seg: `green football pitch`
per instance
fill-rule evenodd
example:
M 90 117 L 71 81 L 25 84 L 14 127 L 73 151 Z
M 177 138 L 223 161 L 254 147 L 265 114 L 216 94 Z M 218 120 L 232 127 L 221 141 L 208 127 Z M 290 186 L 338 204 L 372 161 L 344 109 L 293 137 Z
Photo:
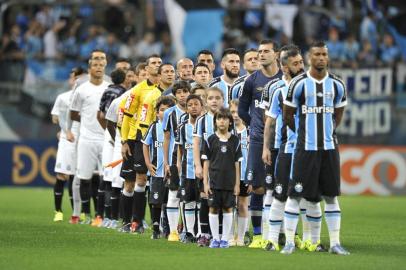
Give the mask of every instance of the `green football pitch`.
M 170 243 L 163 239 L 150 241 L 150 231 L 142 235 L 124 234 L 108 229 L 96 228 L 83 225 L 70 225 L 67 221 L 71 211 L 67 198 L 64 199 L 65 221 L 58 223 L 53 223 L 53 198 L 51 189 L 7 188 L 0 188 L 0 269 L 58 269 L 194 269 L 324 269 L 405 269 L 406 261 L 406 197 L 392 197 L 346 196 L 341 198 L 342 219 L 341 242 L 351 252 L 350 256 L 341 257 L 335 255 L 298 251 L 290 256 L 245 248 L 213 249 L 199 248 L 194 244 Z M 322 227 L 322 242 L 328 246 L 328 234 L 325 226 Z

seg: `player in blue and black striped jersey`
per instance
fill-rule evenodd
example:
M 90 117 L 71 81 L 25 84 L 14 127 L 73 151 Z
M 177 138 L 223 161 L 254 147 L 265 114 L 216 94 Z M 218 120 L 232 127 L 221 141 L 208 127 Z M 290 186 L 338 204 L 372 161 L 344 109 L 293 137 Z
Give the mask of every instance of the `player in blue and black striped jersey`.
M 215 133 L 214 124 L 214 114 L 223 106 L 224 98 L 223 93 L 220 89 L 216 88 L 208 88 L 206 91 L 207 95 L 206 102 L 207 108 L 207 112 L 196 120 L 195 128 L 193 135 L 193 150 L 195 166 L 195 173 L 197 178 L 201 179 L 203 178 L 202 169 L 201 155 L 202 145 L 205 140 L 211 135 Z M 199 217 L 200 217 L 201 236 L 198 240 L 198 246 L 208 246 L 210 237 L 209 232 L 208 210 L 209 212 L 207 197 L 202 191 L 201 196 L 201 201 Z
M 296 141 L 296 133 L 288 127 L 282 122 L 283 103 L 288 91 L 288 86 L 292 79 L 298 75 L 304 72 L 304 66 L 303 59 L 297 46 L 293 45 L 288 45 L 281 48 L 280 53 L 280 64 L 284 74 L 281 80 L 274 83 L 268 86 L 271 95 L 269 107 L 265 112 L 266 116 L 264 135 L 263 159 L 264 163 L 274 167 L 275 174 L 274 180 L 275 186 L 272 197 L 274 197 L 269 216 L 269 232 L 266 237 L 267 243 L 266 250 L 270 251 L 279 250 L 278 240 L 283 219 L 283 212 L 287 196 L 287 189 L 290 176 L 292 155 Z M 310 238 L 310 228 L 306 216 L 305 202 L 301 203 L 302 214 L 304 241 Z M 279 149 L 277 157 L 272 154 L 270 149 L 278 147 Z M 299 236 L 296 236 L 295 242 L 298 247 L 301 243 Z
M 251 218 L 254 234 L 253 241 L 250 246 L 252 248 L 262 248 L 264 243 L 261 236 L 262 232 L 262 211 L 264 202 L 265 184 L 265 165 L 261 161 L 263 146 L 263 137 L 264 127 L 263 110 L 259 107 L 261 99 L 262 93 L 266 84 L 273 80 L 277 80 L 282 77 L 282 73 L 279 69 L 276 59 L 276 55 L 277 47 L 276 43 L 270 40 L 265 40 L 260 43 L 258 50 L 259 61 L 261 65 L 261 69 L 255 72 L 247 78 L 244 84 L 242 94 L 239 101 L 238 113 L 240 117 L 250 129 L 250 146 L 248 156 L 247 175 L 247 181 L 251 182 L 253 187 L 253 192 L 250 205 L 251 214 Z M 265 202 L 266 210 L 270 206 L 272 199 L 272 191 L 268 189 L 265 198 Z M 268 211 L 264 211 L 264 221 L 268 220 L 267 215 Z M 264 226 L 265 229 L 269 226 Z
M 286 244 L 281 253 L 290 254 L 295 250 L 293 241 L 298 219 L 300 198 L 304 198 L 309 201 L 317 202 L 320 194 L 325 201 L 325 216 L 330 238 L 330 252 L 335 254 L 344 255 L 350 254 L 340 244 L 339 236 L 341 220 L 341 213 L 337 197 L 340 193 L 340 163 L 335 129 L 340 124 L 347 101 L 346 90 L 345 86 L 341 79 L 327 71 L 329 59 L 327 47 L 324 42 L 315 42 L 310 47 L 309 52 L 310 68 L 308 72 L 298 76 L 291 82 L 284 105 L 284 119 L 289 127 L 296 131 L 298 137 L 293 158 L 292 179 L 289 183 L 288 196 L 285 208 L 285 217 L 284 221 L 286 234 Z M 294 113 L 298 113 L 298 125 L 294 121 Z
M 239 52 L 233 48 L 229 48 L 224 50 L 221 61 L 221 67 L 223 71 L 223 75 L 215 78 L 209 83 L 208 87 L 216 87 L 222 90 L 224 98 L 224 103 L 223 107 L 228 108 L 229 104 L 230 91 L 232 86 L 238 77 L 240 70 L 240 59 Z
M 162 121 L 164 113 L 168 108 L 174 106 L 174 101 L 172 98 L 163 96 L 157 101 L 156 108 L 158 120 L 152 123 L 149 128 L 142 141 L 143 145 L 143 152 L 146 165 L 151 176 L 149 199 L 149 203 L 152 205 L 151 212 L 153 227 L 153 239 L 158 239 L 160 235 L 159 229 L 159 225 L 161 210 L 161 206 L 163 202 L 165 194 L 164 173 L 163 150 L 164 133 L 162 127 Z
M 242 159 L 240 163 L 240 191 L 237 202 L 238 206 L 238 219 L 233 221 L 237 223 L 237 232 L 236 239 L 234 239 L 234 234 L 230 240 L 230 246 L 236 245 L 237 246 L 245 246 L 244 240 L 245 232 L 248 231 L 248 202 L 249 196 L 252 190 L 252 186 L 247 183 L 245 177 L 247 165 L 248 152 L 249 144 L 249 131 L 246 127 L 241 119 L 238 115 L 238 100 L 231 100 L 230 105 L 230 111 L 233 117 L 234 123 L 234 132 L 238 137 L 240 141 L 242 154 Z
M 251 48 L 251 49 L 246 50 L 243 55 L 243 65 L 244 71 L 245 69 L 247 73 L 236 80 L 232 86 L 229 92 L 229 100 L 237 99 L 241 96 L 244 83 L 247 78 L 247 77 L 260 68 L 259 66 L 258 57 L 258 53 L 256 49 Z
M 181 116 L 185 113 L 186 107 L 186 100 L 190 92 L 190 84 L 185 81 L 179 81 L 174 84 L 172 90 L 177 102 L 177 104 L 167 110 L 164 114 L 162 126 L 164 131 L 164 154 L 165 174 L 168 179 L 169 176 L 169 182 L 168 201 L 166 205 L 166 210 L 168 218 L 170 233 L 168 237 L 168 241 L 178 241 L 179 237 L 177 233 L 177 227 L 179 216 L 179 198 L 177 198 L 177 194 L 179 186 L 179 178 L 176 164 L 177 158 L 177 152 L 175 148 L 175 139 L 178 126 L 181 122 Z
M 195 224 L 196 207 L 200 197 L 200 191 L 199 187 L 200 181 L 196 179 L 195 172 L 193 152 L 193 131 L 197 118 L 200 116 L 203 109 L 203 101 L 196 95 L 188 95 L 187 102 L 187 111 L 188 115 L 187 120 L 182 123 L 178 128 L 176 143 L 178 147 L 177 163 L 180 168 L 180 175 L 182 184 L 181 191 L 182 201 L 185 203 L 184 208 L 185 214 L 186 236 L 184 239 L 185 242 L 189 242 L 193 241 L 195 234 L 194 230 Z

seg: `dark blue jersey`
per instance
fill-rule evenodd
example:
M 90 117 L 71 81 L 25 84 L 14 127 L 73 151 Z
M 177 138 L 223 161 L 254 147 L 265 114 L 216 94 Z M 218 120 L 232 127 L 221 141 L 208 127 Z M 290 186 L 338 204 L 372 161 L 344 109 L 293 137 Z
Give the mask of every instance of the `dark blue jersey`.
M 164 177 L 164 169 L 163 162 L 164 164 L 163 149 L 164 135 L 162 127 L 162 123 L 159 121 L 155 121 L 157 122 L 152 123 L 149 128 L 142 141 L 145 144 L 149 146 L 149 150 L 151 162 L 156 168 L 156 177 Z M 141 154 L 140 152 L 136 154 Z
M 182 166 L 181 175 L 182 179 L 195 179 L 195 169 L 194 165 L 193 146 L 193 133 L 194 125 L 188 120 L 180 125 L 177 133 L 176 144 L 178 144 L 182 151 L 181 168 Z
M 242 94 L 239 100 L 240 100 L 238 109 L 238 113 L 241 119 L 249 126 L 250 130 L 250 143 L 263 144 L 264 120 L 263 111 L 260 107 L 261 100 L 264 89 L 266 84 L 273 80 L 279 80 L 282 76 L 282 72 L 280 71 L 275 75 L 271 77 L 268 77 L 263 74 L 261 70 L 256 71 L 247 78 L 244 84 Z
M 284 102 L 287 106 L 297 108 L 299 123 L 296 127 L 297 137 L 298 135 L 296 149 L 313 150 L 326 150 L 335 149 L 337 142 L 335 132 L 335 126 L 336 128 L 334 113 L 335 108 L 339 108 L 345 106 L 347 102 L 346 89 L 343 81 L 333 74 L 329 73 L 320 81 L 315 79 L 307 72 L 296 77 L 290 84 L 286 99 Z

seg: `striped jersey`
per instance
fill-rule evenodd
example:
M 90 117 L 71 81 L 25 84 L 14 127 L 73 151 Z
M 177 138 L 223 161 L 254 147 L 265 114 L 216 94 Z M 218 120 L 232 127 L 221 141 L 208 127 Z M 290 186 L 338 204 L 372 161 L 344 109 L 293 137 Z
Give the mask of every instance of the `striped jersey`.
M 184 122 L 180 125 L 177 133 L 176 142 L 181 148 L 182 152 L 181 163 L 181 175 L 182 179 L 195 179 L 195 169 L 194 165 L 193 146 L 193 133 L 194 125 L 188 121 Z
M 229 94 L 229 100 L 237 99 L 241 96 L 243 87 L 245 81 L 248 76 L 248 74 L 245 74 L 237 79 L 231 87 Z
M 198 118 L 197 118 L 194 130 L 193 135 L 194 136 L 202 138 L 206 141 L 207 141 L 208 137 L 215 133 L 214 122 L 214 116 L 212 113 L 208 112 L 203 115 Z
M 230 95 L 229 93 L 232 85 L 231 85 L 224 81 L 223 76 L 221 76 L 214 78 L 208 85 L 208 87 L 216 87 L 220 89 L 223 93 L 224 99 L 224 108 L 228 108 L 229 106 Z
M 283 86 L 281 86 L 273 91 L 271 98 L 271 102 L 269 107 L 265 114 L 270 117 L 276 119 L 275 128 L 275 137 L 272 143 L 272 148 L 279 148 L 283 146 L 284 153 L 293 153 L 295 147 L 296 139 L 296 133 L 287 126 L 283 121 L 283 102 L 286 98 L 288 90 L 288 85 L 286 84 Z M 297 117 L 295 117 L 295 121 L 297 121 Z
M 165 110 L 162 123 L 163 129 L 166 132 L 170 132 L 170 136 L 168 160 L 168 164 L 171 165 L 176 165 L 177 157 L 177 151 L 175 151 L 175 141 L 177 130 L 181 120 L 180 118 L 184 113 L 184 111 L 177 105 L 174 106 Z
M 239 131 L 235 128 L 236 134 L 239 139 L 241 146 L 242 155 L 242 159 L 240 163 L 240 179 L 241 181 L 245 181 L 245 176 L 246 172 L 248 155 L 249 141 L 249 133 L 248 129 L 244 127 L 244 129 Z
M 272 94 L 274 90 L 282 86 L 284 86 L 286 85 L 286 81 L 283 81 L 285 80 L 279 78 L 275 78 L 267 84 L 264 88 L 265 88 L 262 94 L 260 105 L 260 108 L 266 110 L 269 108 L 271 101 Z
M 335 131 L 334 109 L 342 107 L 347 104 L 347 100 L 346 89 L 343 81 L 333 74 L 327 73 L 323 79 L 319 81 L 310 76 L 309 71 L 296 77 L 291 83 L 284 104 L 291 107 L 297 108 L 297 112 L 299 120 L 296 130 L 298 136 L 296 148 L 307 150 L 328 150 L 336 148 L 337 141 Z
M 151 162 L 156 168 L 156 177 L 164 177 L 164 158 L 163 149 L 164 135 L 161 121 L 154 121 L 149 127 L 142 141 L 142 143 L 149 146 L 149 151 Z M 137 153 L 140 154 L 142 153 Z

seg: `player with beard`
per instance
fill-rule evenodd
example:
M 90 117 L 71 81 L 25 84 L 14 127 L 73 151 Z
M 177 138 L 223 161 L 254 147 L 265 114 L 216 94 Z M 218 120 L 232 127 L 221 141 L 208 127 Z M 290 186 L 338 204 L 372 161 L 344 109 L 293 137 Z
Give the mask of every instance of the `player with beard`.
M 243 57 L 243 65 L 244 71 L 245 69 L 247 73 L 236 80 L 232 86 L 230 92 L 230 100 L 237 99 L 241 96 L 244 83 L 248 76 L 260 68 L 258 60 L 258 53 L 256 49 L 251 48 L 245 51 Z
M 276 59 L 277 55 L 277 46 L 275 42 L 270 40 L 262 40 L 258 49 L 258 57 L 261 65 L 261 69 L 255 72 L 247 78 L 244 84 L 238 108 L 238 113 L 240 117 L 250 129 L 250 144 L 248 156 L 247 173 L 246 177 L 248 183 L 252 185 L 253 191 L 250 204 L 251 218 L 254 234 L 253 241 L 249 247 L 254 248 L 260 248 L 265 244 L 261 237 L 262 231 L 261 225 L 262 221 L 262 215 L 263 205 L 265 205 L 265 210 L 269 210 L 272 200 L 272 196 L 271 185 L 265 183 L 266 174 L 264 165 L 261 161 L 263 146 L 263 136 L 264 128 L 263 111 L 259 106 L 265 85 L 274 80 L 280 80 L 282 73 L 279 69 Z M 267 220 L 267 213 L 270 211 L 264 211 L 264 220 Z M 265 199 L 264 198 L 265 189 L 267 189 Z
M 269 214 L 269 231 L 265 239 L 268 241 L 265 250 L 271 251 L 280 249 L 278 241 L 283 219 L 283 212 L 287 195 L 287 189 L 291 168 L 291 159 L 296 140 L 295 132 L 288 128 L 282 119 L 282 113 L 283 101 L 286 97 L 289 85 L 293 78 L 304 72 L 304 68 L 303 59 L 297 46 L 293 45 L 288 45 L 281 48 L 280 55 L 280 64 L 284 74 L 281 80 L 267 86 L 265 91 L 269 91 L 271 95 L 269 108 L 266 112 L 266 119 L 264 133 L 264 142 L 262 158 L 265 164 L 269 165 L 275 173 L 274 181 L 275 187 L 273 194 L 274 199 Z M 308 235 L 309 225 L 305 215 L 303 215 L 303 233 Z M 300 239 L 297 235 L 295 240 L 296 246 L 300 246 Z
M 224 99 L 224 107 L 228 109 L 230 98 L 229 100 L 231 87 L 239 76 L 240 68 L 240 58 L 239 53 L 236 49 L 232 48 L 227 48 L 223 53 L 221 61 L 221 67 L 223 71 L 223 75 L 215 78 L 210 82 L 208 86 L 209 88 L 214 87 L 221 89 L 223 91 Z

